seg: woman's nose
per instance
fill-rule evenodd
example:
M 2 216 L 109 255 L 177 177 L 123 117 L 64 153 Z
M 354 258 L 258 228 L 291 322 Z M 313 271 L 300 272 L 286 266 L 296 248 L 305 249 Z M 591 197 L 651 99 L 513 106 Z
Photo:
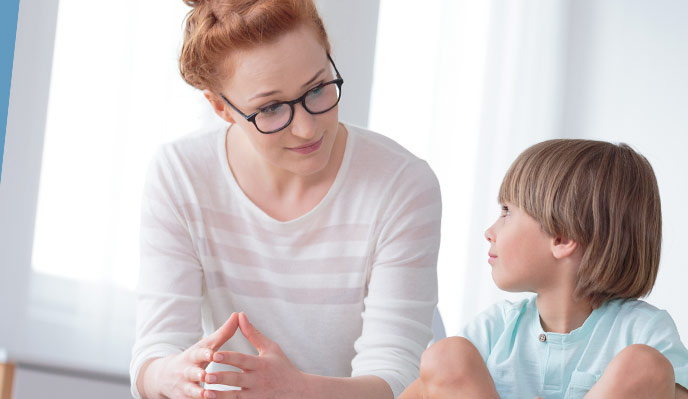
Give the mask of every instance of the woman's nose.
M 301 104 L 296 104 L 294 107 L 294 112 L 293 119 L 290 125 L 292 135 L 305 139 L 312 139 L 316 134 L 316 125 L 315 116 L 306 111 Z

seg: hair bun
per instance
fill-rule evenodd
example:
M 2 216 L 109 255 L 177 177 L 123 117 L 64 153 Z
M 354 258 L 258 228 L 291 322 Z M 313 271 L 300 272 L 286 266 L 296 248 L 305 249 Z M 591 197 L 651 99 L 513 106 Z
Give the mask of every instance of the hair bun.
M 207 2 L 207 0 L 183 0 L 184 3 L 189 6 L 194 8 Z

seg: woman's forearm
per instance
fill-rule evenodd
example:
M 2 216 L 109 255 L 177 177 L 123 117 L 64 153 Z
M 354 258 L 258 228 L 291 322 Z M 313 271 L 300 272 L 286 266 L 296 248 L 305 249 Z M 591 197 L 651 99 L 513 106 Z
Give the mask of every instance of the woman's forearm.
M 361 399 L 393 399 L 393 392 L 387 383 L 381 378 L 374 376 L 364 376 L 344 378 L 336 377 L 327 377 L 309 374 L 306 374 L 306 380 L 308 387 L 308 398 L 346 399 L 354 398 Z

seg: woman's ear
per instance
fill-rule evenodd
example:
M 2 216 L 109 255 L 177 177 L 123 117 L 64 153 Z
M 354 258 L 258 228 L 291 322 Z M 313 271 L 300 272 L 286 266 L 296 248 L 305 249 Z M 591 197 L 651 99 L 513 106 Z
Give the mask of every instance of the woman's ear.
M 202 91 L 205 97 L 209 102 L 216 114 L 226 121 L 232 124 L 236 122 L 229 112 L 229 108 L 222 98 L 214 92 L 210 90 L 206 89 Z
M 563 236 L 557 235 L 552 240 L 552 252 L 553 256 L 557 259 L 562 259 L 566 257 L 570 256 L 575 252 L 578 247 L 578 243 L 571 239 Z

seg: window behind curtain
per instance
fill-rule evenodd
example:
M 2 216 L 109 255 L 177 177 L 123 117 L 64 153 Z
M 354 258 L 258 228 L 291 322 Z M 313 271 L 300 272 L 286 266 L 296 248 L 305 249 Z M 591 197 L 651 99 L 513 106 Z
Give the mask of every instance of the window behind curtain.
M 135 304 L 133 290 L 137 281 L 140 207 L 144 179 L 152 154 L 160 144 L 201 128 L 220 123 L 201 94 L 182 81 L 177 69 L 177 57 L 182 35 L 182 19 L 189 9 L 179 0 L 95 2 L 86 0 L 62 0 L 59 5 L 32 258 L 32 270 L 26 331 L 20 351 L 23 357 L 36 358 L 48 363 L 122 374 L 127 370 L 134 330 Z

